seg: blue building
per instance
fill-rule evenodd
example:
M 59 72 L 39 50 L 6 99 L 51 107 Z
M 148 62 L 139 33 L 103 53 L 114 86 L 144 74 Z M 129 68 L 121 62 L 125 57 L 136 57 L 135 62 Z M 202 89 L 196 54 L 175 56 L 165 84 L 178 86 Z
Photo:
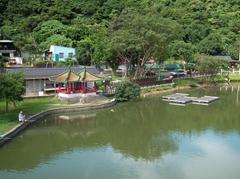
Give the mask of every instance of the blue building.
M 60 46 L 51 45 L 49 52 L 51 53 L 52 59 L 52 60 L 57 62 L 59 61 L 63 61 L 68 58 L 75 58 L 76 53 L 75 48 L 72 48 Z

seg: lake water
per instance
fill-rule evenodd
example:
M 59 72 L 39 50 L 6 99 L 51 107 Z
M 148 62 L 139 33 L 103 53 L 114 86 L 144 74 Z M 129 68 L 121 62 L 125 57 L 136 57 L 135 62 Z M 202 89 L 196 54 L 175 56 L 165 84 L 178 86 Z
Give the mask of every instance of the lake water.
M 0 148 L 0 179 L 7 179 L 96 179 L 216 179 L 240 179 L 240 100 L 238 96 L 239 89 L 237 85 L 232 88 L 222 88 L 216 87 L 209 89 L 194 90 L 186 91 L 195 96 L 210 95 L 220 96 L 219 100 L 208 106 L 193 105 L 181 106 L 174 106 L 162 101 L 160 97 L 149 98 L 135 102 L 123 103 L 109 109 L 77 114 L 61 114 L 57 116 L 50 116 L 35 124 L 6 145 Z

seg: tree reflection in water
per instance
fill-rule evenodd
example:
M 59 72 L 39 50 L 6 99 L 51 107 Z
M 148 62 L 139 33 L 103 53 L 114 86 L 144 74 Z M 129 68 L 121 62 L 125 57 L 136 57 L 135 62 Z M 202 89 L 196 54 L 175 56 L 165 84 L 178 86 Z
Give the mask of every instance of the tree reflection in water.
M 220 100 L 215 103 L 208 106 L 189 105 L 185 107 L 171 106 L 166 103 L 161 101 L 160 97 L 151 98 L 132 102 L 119 104 L 114 107 L 114 113 L 109 109 L 101 110 L 87 113 L 75 114 L 62 114 L 58 116 L 50 116 L 36 124 L 9 143 L 0 149 L 0 170 L 10 170 L 25 171 L 33 169 L 42 163 L 44 163 L 64 153 L 75 151 L 98 150 L 99 148 L 110 147 L 116 152 L 121 153 L 122 156 L 136 160 L 152 161 L 158 160 L 164 155 L 178 151 L 178 146 L 182 139 L 187 136 L 191 138 L 192 135 L 199 135 L 209 130 L 222 134 L 235 132 L 240 133 L 240 119 L 239 121 L 240 112 L 238 109 L 238 101 L 236 101 L 236 94 L 238 97 L 238 89 L 232 92 L 221 90 L 217 87 L 212 89 L 191 91 L 192 95 L 199 96 L 208 94 L 220 96 Z

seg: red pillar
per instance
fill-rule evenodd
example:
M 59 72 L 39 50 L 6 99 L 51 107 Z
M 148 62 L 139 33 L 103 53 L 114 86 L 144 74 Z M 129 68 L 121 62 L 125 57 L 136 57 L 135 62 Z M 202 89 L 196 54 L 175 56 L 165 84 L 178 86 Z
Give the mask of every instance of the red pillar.
M 61 91 L 61 84 L 59 82 L 58 87 L 58 93 L 62 92 Z
M 73 82 L 73 93 L 75 93 L 75 82 Z
M 97 92 L 97 86 L 95 81 L 94 84 L 94 92 Z
M 67 94 L 70 94 L 70 85 L 71 84 L 67 83 Z
M 73 85 L 74 84 L 70 83 L 70 93 L 74 92 L 73 91 Z
M 85 82 L 83 82 L 81 83 L 82 89 L 82 93 L 86 93 L 85 84 Z
M 69 91 L 69 85 L 70 84 L 66 83 L 66 92 L 68 95 Z

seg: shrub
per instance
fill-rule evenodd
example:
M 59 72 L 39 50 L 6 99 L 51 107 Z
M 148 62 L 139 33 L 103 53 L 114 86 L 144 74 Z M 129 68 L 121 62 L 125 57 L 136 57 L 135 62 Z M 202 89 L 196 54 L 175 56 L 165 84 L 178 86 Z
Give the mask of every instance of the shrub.
M 116 85 L 115 96 L 118 101 L 128 101 L 128 100 L 136 98 L 140 96 L 140 86 L 134 83 L 132 83 L 128 81 L 125 81 L 121 82 L 117 84 Z
M 38 67 L 46 67 L 47 62 L 41 59 L 37 59 L 35 62 L 35 66 Z
M 105 86 L 103 82 L 97 82 L 97 89 L 100 90 L 104 91 L 105 90 Z
M 65 62 L 63 61 L 57 61 L 59 62 L 54 62 L 55 66 L 58 67 L 66 67 L 67 66 Z

